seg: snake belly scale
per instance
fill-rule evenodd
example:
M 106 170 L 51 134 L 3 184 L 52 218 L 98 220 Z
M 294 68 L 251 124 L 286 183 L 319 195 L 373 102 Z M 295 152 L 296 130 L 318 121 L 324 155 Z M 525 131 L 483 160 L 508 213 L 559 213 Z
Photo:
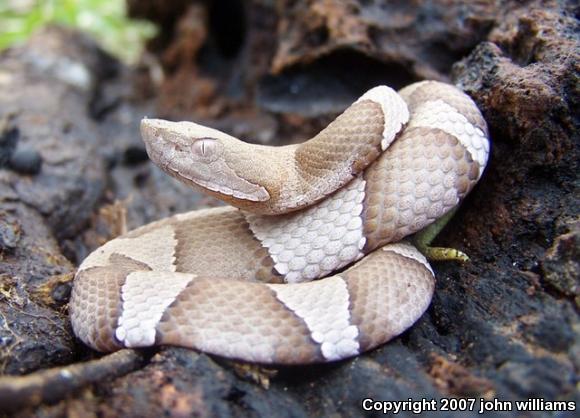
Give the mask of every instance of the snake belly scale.
M 366 93 L 316 137 L 302 144 L 276 148 L 247 144 L 218 131 L 192 123 L 143 119 L 142 135 L 151 159 L 164 171 L 187 184 L 221 198 L 232 206 L 188 212 L 153 222 L 106 243 L 85 258 L 76 275 L 70 305 L 73 330 L 84 343 L 99 351 L 167 344 L 193 348 L 221 356 L 260 363 L 297 364 L 334 361 L 358 355 L 388 341 L 410 327 L 428 308 L 434 289 L 434 273 L 425 257 L 404 238 L 421 230 L 457 206 L 480 179 L 490 153 L 486 122 L 472 100 L 454 86 L 432 81 L 415 83 L 397 93 L 382 85 Z

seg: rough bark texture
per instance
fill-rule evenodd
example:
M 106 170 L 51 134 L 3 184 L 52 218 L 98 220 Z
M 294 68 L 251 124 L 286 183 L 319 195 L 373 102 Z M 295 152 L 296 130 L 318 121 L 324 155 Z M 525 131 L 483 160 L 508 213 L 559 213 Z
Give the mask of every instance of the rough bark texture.
M 361 410 L 361 399 L 398 400 L 460 396 L 505 400 L 539 398 L 580 402 L 576 379 L 580 365 L 579 168 L 580 48 L 577 5 L 571 1 L 505 1 L 501 2 L 317 0 L 225 2 L 129 0 L 130 14 L 156 21 L 161 27 L 138 69 L 125 69 L 81 34 L 49 27 L 22 47 L 0 54 L 0 374 L 0 409 L 22 417 L 97 416 L 101 417 L 214 416 L 299 417 L 381 415 Z M 377 350 L 352 360 L 329 365 L 264 370 L 237 364 L 184 349 L 160 348 L 143 352 L 143 357 L 127 357 L 118 369 L 116 357 L 81 366 L 67 390 L 48 391 L 72 370 L 37 372 L 20 381 L 14 376 L 100 357 L 74 340 L 65 310 L 75 266 L 90 251 L 124 229 L 124 213 L 130 228 L 173 213 L 216 203 L 178 185 L 148 162 L 138 134 L 138 121 L 143 115 L 193 119 L 260 143 L 281 144 L 309 137 L 368 87 L 382 82 L 398 87 L 425 77 L 453 81 L 475 99 L 489 124 L 493 143 L 491 161 L 483 179 L 437 242 L 458 248 L 472 256 L 470 264 L 436 263 L 437 287 L 432 307 L 408 332 Z M 526 416 L 552 416 L 540 410 Z M 521 416 L 515 409 L 500 416 Z M 456 416 L 477 416 L 474 410 Z M 408 410 L 398 416 L 415 416 Z

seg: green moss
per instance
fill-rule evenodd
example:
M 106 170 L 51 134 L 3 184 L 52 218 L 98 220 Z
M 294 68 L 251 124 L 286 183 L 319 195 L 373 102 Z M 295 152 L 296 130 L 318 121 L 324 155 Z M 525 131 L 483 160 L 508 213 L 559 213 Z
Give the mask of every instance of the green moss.
M 74 27 L 92 34 L 105 49 L 127 62 L 133 62 L 141 51 L 144 40 L 154 35 L 155 30 L 153 24 L 126 19 L 124 0 L 0 0 L 0 50 L 24 41 L 37 29 L 49 23 L 56 23 Z

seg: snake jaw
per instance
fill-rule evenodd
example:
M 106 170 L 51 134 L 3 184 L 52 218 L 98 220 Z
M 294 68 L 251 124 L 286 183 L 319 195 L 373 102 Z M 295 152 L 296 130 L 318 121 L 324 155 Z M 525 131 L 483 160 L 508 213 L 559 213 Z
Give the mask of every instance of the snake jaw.
M 141 122 L 141 133 L 148 154 L 151 160 L 164 171 L 184 183 L 216 194 L 218 198 L 225 199 L 230 198 L 253 202 L 262 202 L 271 199 L 267 189 L 244 178 L 235 171 L 227 161 L 232 158 L 228 149 L 233 141 L 242 142 L 219 131 L 189 122 L 170 122 L 165 120 L 144 118 Z

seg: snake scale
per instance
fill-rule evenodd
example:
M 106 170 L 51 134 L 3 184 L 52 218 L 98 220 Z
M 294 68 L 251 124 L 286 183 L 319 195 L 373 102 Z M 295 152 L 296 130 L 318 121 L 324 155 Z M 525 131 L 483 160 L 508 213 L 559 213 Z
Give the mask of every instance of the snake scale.
M 217 355 L 259 363 L 298 364 L 334 361 L 354 356 L 388 341 L 410 327 L 428 308 L 434 289 L 434 273 L 425 257 L 404 238 L 419 231 L 455 208 L 479 180 L 487 163 L 489 148 L 487 125 L 473 101 L 454 86 L 425 80 L 396 92 L 385 86 L 373 87 L 317 135 L 302 144 L 278 147 L 247 144 L 219 131 L 189 122 L 174 122 L 144 118 L 140 128 L 150 159 L 171 176 L 221 199 L 232 206 L 194 211 L 177 215 L 140 227 L 101 246 L 82 262 L 75 277 L 70 307 L 73 330 L 84 343 L 99 351 L 167 344 L 193 348 Z

